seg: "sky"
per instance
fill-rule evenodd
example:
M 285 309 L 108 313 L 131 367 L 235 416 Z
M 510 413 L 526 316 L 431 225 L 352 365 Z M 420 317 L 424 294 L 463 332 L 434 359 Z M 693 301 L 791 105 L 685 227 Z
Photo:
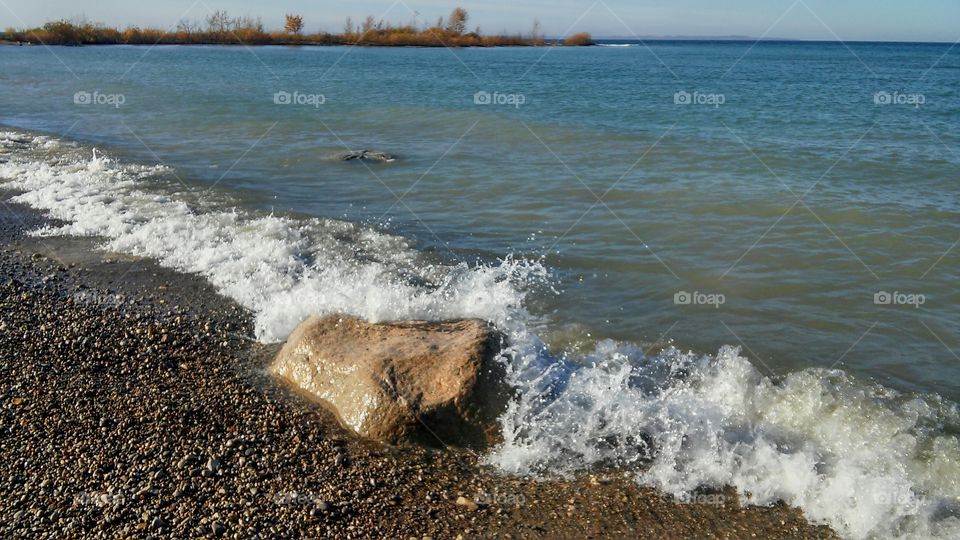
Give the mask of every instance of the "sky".
M 960 0 L 537 0 L 471 0 L 449 1 L 388 0 L 382 1 L 360 0 L 335 2 L 312 0 L 166 0 L 159 2 L 137 2 L 129 0 L 0 0 L 0 28 L 37 26 L 47 21 L 59 19 L 86 20 L 121 27 L 132 25 L 169 28 L 181 19 L 202 20 L 211 10 L 224 9 L 234 15 L 250 15 L 261 18 L 268 29 L 280 29 L 285 12 L 303 15 L 306 31 L 340 32 L 348 15 L 358 22 L 368 15 L 394 23 L 433 22 L 460 4 L 470 15 L 470 28 L 480 27 L 484 33 L 529 33 L 536 18 L 547 36 L 558 36 L 581 31 L 591 32 L 595 37 L 708 36 L 740 36 L 799 39 L 858 41 L 867 40 L 956 42 L 960 37 Z

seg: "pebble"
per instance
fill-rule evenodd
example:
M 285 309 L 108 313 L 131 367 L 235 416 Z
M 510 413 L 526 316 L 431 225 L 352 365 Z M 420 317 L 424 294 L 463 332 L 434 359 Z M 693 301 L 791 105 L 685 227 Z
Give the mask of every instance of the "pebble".
M 456 500 L 456 505 L 463 507 L 470 511 L 475 511 L 480 507 L 473 501 L 463 496 L 459 496 Z

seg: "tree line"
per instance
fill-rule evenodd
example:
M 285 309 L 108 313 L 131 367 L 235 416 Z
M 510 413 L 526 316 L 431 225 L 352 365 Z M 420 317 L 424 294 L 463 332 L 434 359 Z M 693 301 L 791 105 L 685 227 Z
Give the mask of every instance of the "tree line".
M 341 33 L 319 32 L 305 35 L 303 16 L 286 14 L 284 29 L 279 31 L 266 31 L 260 18 L 245 16 L 234 17 L 223 10 L 212 11 L 203 21 L 181 20 L 175 27 L 167 30 L 134 26 L 121 29 L 90 22 L 53 21 L 32 29 L 7 29 L 0 37 L 2 41 L 35 44 L 58 45 L 156 44 L 234 44 L 257 45 L 330 45 L 456 47 L 537 46 L 559 44 L 579 46 L 594 44 L 588 33 L 575 34 L 560 40 L 549 40 L 541 33 L 539 23 L 535 21 L 531 32 L 527 34 L 505 35 L 483 35 L 479 28 L 468 32 L 469 14 L 462 8 L 456 7 L 446 19 L 440 17 L 433 26 L 413 22 L 406 24 L 393 24 L 370 16 L 357 23 L 348 18 Z

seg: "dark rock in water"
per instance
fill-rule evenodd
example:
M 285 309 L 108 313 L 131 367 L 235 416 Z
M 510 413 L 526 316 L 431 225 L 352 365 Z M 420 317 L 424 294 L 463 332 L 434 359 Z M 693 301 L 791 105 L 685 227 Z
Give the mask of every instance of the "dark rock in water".
M 391 444 L 417 442 L 433 446 L 487 447 L 500 441 L 497 419 L 507 403 L 509 391 L 503 380 L 503 367 L 495 360 L 503 345 L 503 336 L 483 320 L 465 320 L 442 322 L 411 321 L 374 324 L 352 317 L 335 315 L 323 318 L 313 317 L 304 322 L 294 332 L 274 361 L 273 372 L 315 397 L 335 413 L 342 423 L 362 436 Z
M 15 148 L 20 149 L 26 148 L 30 146 L 31 141 L 28 139 L 14 137 L 11 138 L 0 140 L 3 144 L 3 146 Z
M 336 158 L 341 161 L 370 161 L 384 163 L 392 162 L 396 160 L 396 157 L 388 153 L 368 150 L 362 150 L 358 151 L 351 151 L 337 155 Z

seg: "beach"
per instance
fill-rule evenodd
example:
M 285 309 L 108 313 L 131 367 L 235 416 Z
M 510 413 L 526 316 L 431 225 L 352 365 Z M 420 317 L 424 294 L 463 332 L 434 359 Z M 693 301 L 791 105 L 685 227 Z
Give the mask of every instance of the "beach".
M 692 40 L 652 42 L 598 39 L 596 47 L 249 47 L 226 45 L 5 47 L 0 61 L 0 211 L 4 220 L 0 336 L 3 359 L 0 536 L 455 537 L 839 537 L 852 540 L 954 538 L 960 535 L 960 343 L 958 237 L 956 67 L 960 50 L 948 43 Z M 461 442 L 464 433 L 482 449 L 422 448 L 410 440 Z
M 250 314 L 197 278 L 165 269 L 148 260 L 96 251 L 90 239 L 36 239 L 23 234 L 46 223 L 43 217 L 23 206 L 7 203 L 1 216 L 0 263 L 3 273 L 0 335 L 2 355 L 2 444 L 0 448 L 0 535 L 7 537 L 48 537 L 69 538 L 122 537 L 564 538 L 836 538 L 828 528 L 809 525 L 798 510 L 781 505 L 743 508 L 732 490 L 700 494 L 686 502 L 634 483 L 621 472 L 599 470 L 565 478 L 505 476 L 478 463 L 478 456 L 465 450 L 383 446 L 353 438 L 325 410 L 294 394 L 262 371 L 275 348 L 250 341 Z M 461 496 L 477 504 L 476 509 L 456 503 Z

